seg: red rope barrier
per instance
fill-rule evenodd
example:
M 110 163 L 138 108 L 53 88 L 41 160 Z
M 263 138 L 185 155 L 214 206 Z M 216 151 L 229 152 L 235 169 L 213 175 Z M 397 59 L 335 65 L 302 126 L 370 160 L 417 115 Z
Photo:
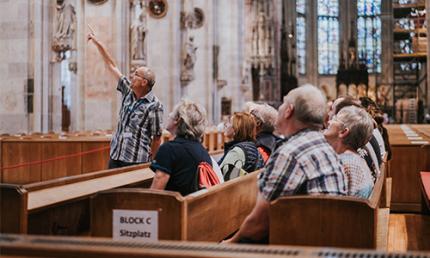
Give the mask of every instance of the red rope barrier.
M 43 160 L 28 162 L 10 166 L 4 167 L 1 169 L 5 170 L 18 168 L 23 167 L 42 164 L 47 163 L 54 161 L 66 159 L 68 158 L 82 156 L 88 154 L 99 152 L 106 150 L 110 148 L 110 146 L 106 146 L 104 147 L 103 147 L 87 151 L 71 154 L 60 156 L 53 158 Z

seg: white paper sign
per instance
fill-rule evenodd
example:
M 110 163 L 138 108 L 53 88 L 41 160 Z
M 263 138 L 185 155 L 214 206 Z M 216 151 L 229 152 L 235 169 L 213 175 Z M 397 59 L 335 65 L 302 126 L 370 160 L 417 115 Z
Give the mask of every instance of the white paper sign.
M 144 242 L 149 242 L 158 241 L 158 211 L 125 210 L 113 210 L 113 230 L 112 234 L 114 240 L 141 241 Z
M 427 141 L 412 141 L 409 143 L 414 144 L 429 144 L 429 142 Z
M 411 137 L 413 136 L 407 138 L 410 140 L 423 140 L 423 138 L 418 136 L 416 137 Z

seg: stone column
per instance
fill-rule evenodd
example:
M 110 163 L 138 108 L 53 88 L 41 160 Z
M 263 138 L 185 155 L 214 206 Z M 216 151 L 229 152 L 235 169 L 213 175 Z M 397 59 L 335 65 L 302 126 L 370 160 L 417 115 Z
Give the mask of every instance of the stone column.
M 29 75 L 34 75 L 29 72 L 29 63 L 30 47 L 29 34 L 31 33 L 30 26 L 30 3 L 26 0 L 18 0 L 16 1 L 4 1 L 0 2 L 0 9 L 2 18 L 0 24 L 1 31 L 0 34 L 0 54 L 2 62 L 0 64 L 0 78 L 2 78 L 2 86 L 0 89 L 0 133 L 9 133 L 28 132 L 29 130 L 27 107 L 27 88 Z

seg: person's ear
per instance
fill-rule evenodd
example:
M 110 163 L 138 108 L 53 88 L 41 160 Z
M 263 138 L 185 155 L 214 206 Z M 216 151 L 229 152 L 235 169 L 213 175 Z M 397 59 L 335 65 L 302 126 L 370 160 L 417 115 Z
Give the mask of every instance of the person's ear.
M 288 104 L 287 108 L 285 109 L 284 116 L 285 119 L 288 119 L 292 117 L 294 113 L 294 106 L 292 104 Z
M 348 128 L 343 128 L 339 133 L 339 137 L 342 139 L 346 138 L 349 134 L 350 133 L 350 129 Z

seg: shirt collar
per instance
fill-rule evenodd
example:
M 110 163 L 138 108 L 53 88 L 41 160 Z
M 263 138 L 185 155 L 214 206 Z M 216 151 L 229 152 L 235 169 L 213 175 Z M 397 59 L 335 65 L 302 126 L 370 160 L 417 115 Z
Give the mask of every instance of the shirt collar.
M 146 100 L 148 102 L 153 102 L 155 97 L 152 91 L 149 92 L 145 95 L 140 98 L 139 100 Z M 136 97 L 133 91 L 131 91 L 132 97 L 135 101 L 136 99 Z
M 150 91 L 144 96 L 139 99 L 145 99 L 149 102 L 152 102 L 154 99 L 154 95 L 152 91 L 152 90 Z

